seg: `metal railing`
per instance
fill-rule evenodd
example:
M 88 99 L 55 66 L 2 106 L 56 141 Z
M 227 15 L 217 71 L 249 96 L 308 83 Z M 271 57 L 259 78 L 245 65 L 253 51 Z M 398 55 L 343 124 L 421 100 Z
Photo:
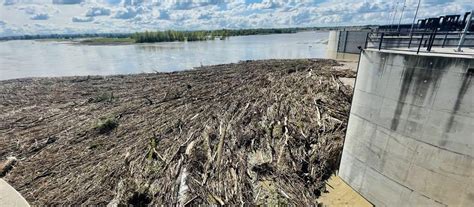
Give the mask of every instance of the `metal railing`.
M 431 52 L 433 47 L 450 47 L 457 48 L 461 42 L 461 47 L 466 48 L 474 47 L 474 32 L 452 31 L 439 31 L 435 30 L 433 31 L 416 31 L 411 33 L 393 31 L 395 32 L 386 31 L 384 32 L 372 32 L 367 34 L 365 48 L 375 48 L 379 50 L 383 49 L 398 50 L 405 50 L 413 48 L 416 48 L 417 54 L 424 49 L 427 52 Z M 460 41 L 463 34 L 465 34 L 465 40 L 460 42 Z

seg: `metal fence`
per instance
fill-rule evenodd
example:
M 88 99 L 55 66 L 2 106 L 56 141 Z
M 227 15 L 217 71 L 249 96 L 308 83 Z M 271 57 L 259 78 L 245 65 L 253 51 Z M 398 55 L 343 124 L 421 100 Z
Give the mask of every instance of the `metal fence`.
M 453 31 L 441 32 L 435 30 L 433 31 L 417 31 L 410 34 L 405 32 L 372 32 L 367 34 L 365 48 L 377 48 L 378 50 L 385 49 L 391 49 L 391 50 L 416 48 L 417 54 L 423 49 L 430 53 L 433 47 L 441 47 L 439 48 L 450 47 L 456 48 L 460 46 L 464 48 L 469 48 L 474 47 L 474 32 Z M 464 33 L 464 40 L 460 41 L 463 35 Z

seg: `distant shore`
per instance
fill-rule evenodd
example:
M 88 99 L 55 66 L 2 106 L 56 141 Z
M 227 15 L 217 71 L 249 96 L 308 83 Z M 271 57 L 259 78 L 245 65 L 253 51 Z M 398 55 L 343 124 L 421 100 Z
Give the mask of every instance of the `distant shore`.
M 78 41 L 78 43 L 88 45 L 117 45 L 139 43 L 175 42 L 185 42 L 213 40 L 223 40 L 231 36 L 265 35 L 272 34 L 282 34 L 295 33 L 299 31 L 298 29 L 287 28 L 289 29 L 250 29 L 228 30 L 224 29 L 220 30 L 212 30 L 190 31 L 178 31 L 174 30 L 160 31 L 152 31 L 138 32 L 126 37 L 107 37 L 89 38 L 84 40 Z
M 134 39 L 130 38 L 89 38 L 91 39 L 86 39 L 78 41 L 74 41 L 73 43 L 85 45 L 122 45 L 135 44 L 136 42 Z
M 28 40 L 49 39 L 65 39 L 88 38 L 95 38 L 99 37 L 112 38 L 125 38 L 130 37 L 134 33 L 77 33 L 75 34 L 39 34 L 35 35 L 29 34 L 22 35 L 6 36 L 0 37 L 0 41 L 17 40 Z M 298 31 L 296 32 L 307 31 L 319 31 L 342 30 L 364 30 L 369 29 L 374 27 L 376 25 L 368 25 L 364 26 L 347 26 L 325 27 L 308 27 L 286 28 L 281 29 L 290 29 Z M 240 29 L 243 30 L 259 30 L 257 29 Z M 212 31 L 214 30 L 209 30 Z

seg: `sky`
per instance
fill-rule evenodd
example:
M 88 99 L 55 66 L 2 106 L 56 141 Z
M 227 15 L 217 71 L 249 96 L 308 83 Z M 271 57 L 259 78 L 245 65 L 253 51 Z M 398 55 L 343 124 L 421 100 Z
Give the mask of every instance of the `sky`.
M 171 29 L 180 30 L 258 28 L 283 27 L 305 27 L 359 25 L 398 23 L 401 17 L 402 23 L 411 23 L 413 18 L 418 0 L 374 0 L 0 0 L 0 36 L 44 34 L 93 33 L 116 32 L 135 32 L 149 30 L 164 30 Z M 423 18 L 451 14 L 461 14 L 474 9 L 474 4 L 472 0 L 422 0 L 418 17 Z M 402 15 L 403 5 L 405 1 L 405 8 Z

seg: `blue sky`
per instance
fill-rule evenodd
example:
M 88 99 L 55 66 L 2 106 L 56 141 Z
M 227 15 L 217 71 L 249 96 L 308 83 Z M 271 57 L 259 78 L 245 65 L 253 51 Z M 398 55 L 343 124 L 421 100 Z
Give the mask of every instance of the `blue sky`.
M 174 29 L 183 30 L 232 28 L 289 27 L 329 26 L 379 24 L 389 24 L 395 14 L 395 22 L 399 21 L 404 0 L 370 0 L 228 0 L 0 0 L 0 36 L 32 34 L 103 32 L 133 32 L 137 31 Z M 473 0 L 422 0 L 419 14 L 419 18 L 437 16 L 447 14 L 461 14 L 474 8 Z M 418 0 L 406 0 L 402 22 L 411 22 Z

